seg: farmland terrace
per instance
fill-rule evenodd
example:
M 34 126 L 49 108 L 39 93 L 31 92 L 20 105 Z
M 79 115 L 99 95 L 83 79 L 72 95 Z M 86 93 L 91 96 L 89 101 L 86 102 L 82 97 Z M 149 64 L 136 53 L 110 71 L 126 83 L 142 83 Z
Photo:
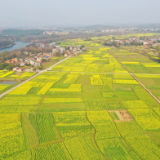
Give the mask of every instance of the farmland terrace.
M 78 39 L 73 41 L 65 42 L 70 44 L 74 43 L 86 46 L 86 51 L 74 57 L 71 57 L 64 61 L 53 67 L 51 71 L 45 71 L 34 78 L 13 90 L 0 99 L 0 159 L 15 160 L 23 159 L 28 160 L 33 159 L 37 160 L 41 159 L 70 160 L 111 160 L 115 159 L 120 160 L 125 160 L 129 159 L 134 160 L 142 159 L 149 160 L 160 160 L 160 105 L 144 88 L 145 86 L 155 96 L 160 100 L 160 95 L 158 83 L 160 79 L 160 65 L 148 60 L 144 62 L 141 59 L 141 55 L 131 54 L 126 50 L 107 48 L 102 45 L 91 42 L 86 42 Z M 128 61 L 123 60 L 124 53 L 128 57 Z M 134 73 L 136 79 L 129 73 Z M 139 82 L 145 85 L 143 87 Z

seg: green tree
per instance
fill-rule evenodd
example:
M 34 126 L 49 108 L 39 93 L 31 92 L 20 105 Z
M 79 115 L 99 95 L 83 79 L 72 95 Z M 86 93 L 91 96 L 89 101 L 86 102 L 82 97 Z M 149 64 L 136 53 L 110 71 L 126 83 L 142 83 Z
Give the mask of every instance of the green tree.
M 5 68 L 8 70 L 12 70 L 13 68 L 13 66 L 11 65 L 9 65 Z
M 0 64 L 0 70 L 3 70 L 4 68 L 3 64 Z
M 79 48 L 82 49 L 86 46 L 84 45 L 83 45 Z
M 9 64 L 5 62 L 3 64 L 4 69 L 5 68 L 6 68 Z
M 36 68 L 40 69 L 38 70 L 43 70 L 43 66 L 40 66 Z

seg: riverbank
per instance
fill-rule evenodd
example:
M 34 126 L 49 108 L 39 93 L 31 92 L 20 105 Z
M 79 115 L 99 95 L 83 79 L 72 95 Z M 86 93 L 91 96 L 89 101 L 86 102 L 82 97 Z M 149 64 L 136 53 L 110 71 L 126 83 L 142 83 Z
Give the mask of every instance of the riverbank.
M 13 43 L 12 44 L 2 48 L 0 48 L 0 53 L 4 52 L 5 51 L 11 51 L 17 49 L 19 49 L 25 47 L 30 44 L 31 44 L 31 42 L 27 42 L 17 41 Z
M 3 49 L 11 47 L 16 44 L 15 43 L 15 42 L 12 44 L 1 47 L 0 46 L 0 50 Z

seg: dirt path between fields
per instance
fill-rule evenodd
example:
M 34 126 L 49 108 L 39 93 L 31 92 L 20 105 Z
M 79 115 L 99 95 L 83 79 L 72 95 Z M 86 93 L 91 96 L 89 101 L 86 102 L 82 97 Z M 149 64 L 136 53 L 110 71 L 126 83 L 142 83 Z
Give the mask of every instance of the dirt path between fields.
M 141 83 L 137 77 L 132 73 L 130 73 L 130 71 L 120 62 L 117 58 L 116 59 L 114 55 L 112 56 L 121 64 L 123 68 L 127 70 L 130 75 L 142 86 L 153 98 L 160 104 L 160 100 L 158 100 L 146 87 L 142 84 L 144 83 Z

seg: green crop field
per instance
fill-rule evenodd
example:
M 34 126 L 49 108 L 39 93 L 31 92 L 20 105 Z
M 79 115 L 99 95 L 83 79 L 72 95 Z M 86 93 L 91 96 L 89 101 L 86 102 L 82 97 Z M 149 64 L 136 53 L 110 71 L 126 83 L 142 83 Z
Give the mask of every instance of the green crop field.
M 23 81 L 33 76 L 36 73 L 30 72 L 19 72 L 19 73 L 17 72 L 4 70 L 0 70 L 0 94 L 1 94 L 6 91 L 17 85 L 18 83 Z M 12 84 L 12 81 L 16 82 L 14 83 L 16 84 Z
M 0 159 L 11 160 L 37 160 L 41 159 L 52 160 L 128 160 L 139 160 L 143 159 L 152 160 L 156 160 L 160 159 L 160 105 L 139 83 L 130 73 L 134 74 L 156 97 L 160 99 L 159 84 L 160 74 L 159 66 L 156 62 L 139 60 L 137 59 L 145 59 L 142 55 L 131 53 L 128 50 L 108 48 L 95 42 L 99 39 L 105 40 L 107 37 L 96 37 L 91 41 L 85 41 L 81 39 L 77 39 L 62 41 L 61 45 L 65 46 L 72 45 L 85 45 L 85 51 L 75 56 L 73 56 L 52 68 L 52 71 L 46 71 L 35 78 L 12 91 L 0 99 Z M 10 76 L 15 77 L 14 73 L 9 72 L 3 73 L 0 72 L 0 76 Z M 9 86 L 3 84 L 0 89 L 0 93 Z

